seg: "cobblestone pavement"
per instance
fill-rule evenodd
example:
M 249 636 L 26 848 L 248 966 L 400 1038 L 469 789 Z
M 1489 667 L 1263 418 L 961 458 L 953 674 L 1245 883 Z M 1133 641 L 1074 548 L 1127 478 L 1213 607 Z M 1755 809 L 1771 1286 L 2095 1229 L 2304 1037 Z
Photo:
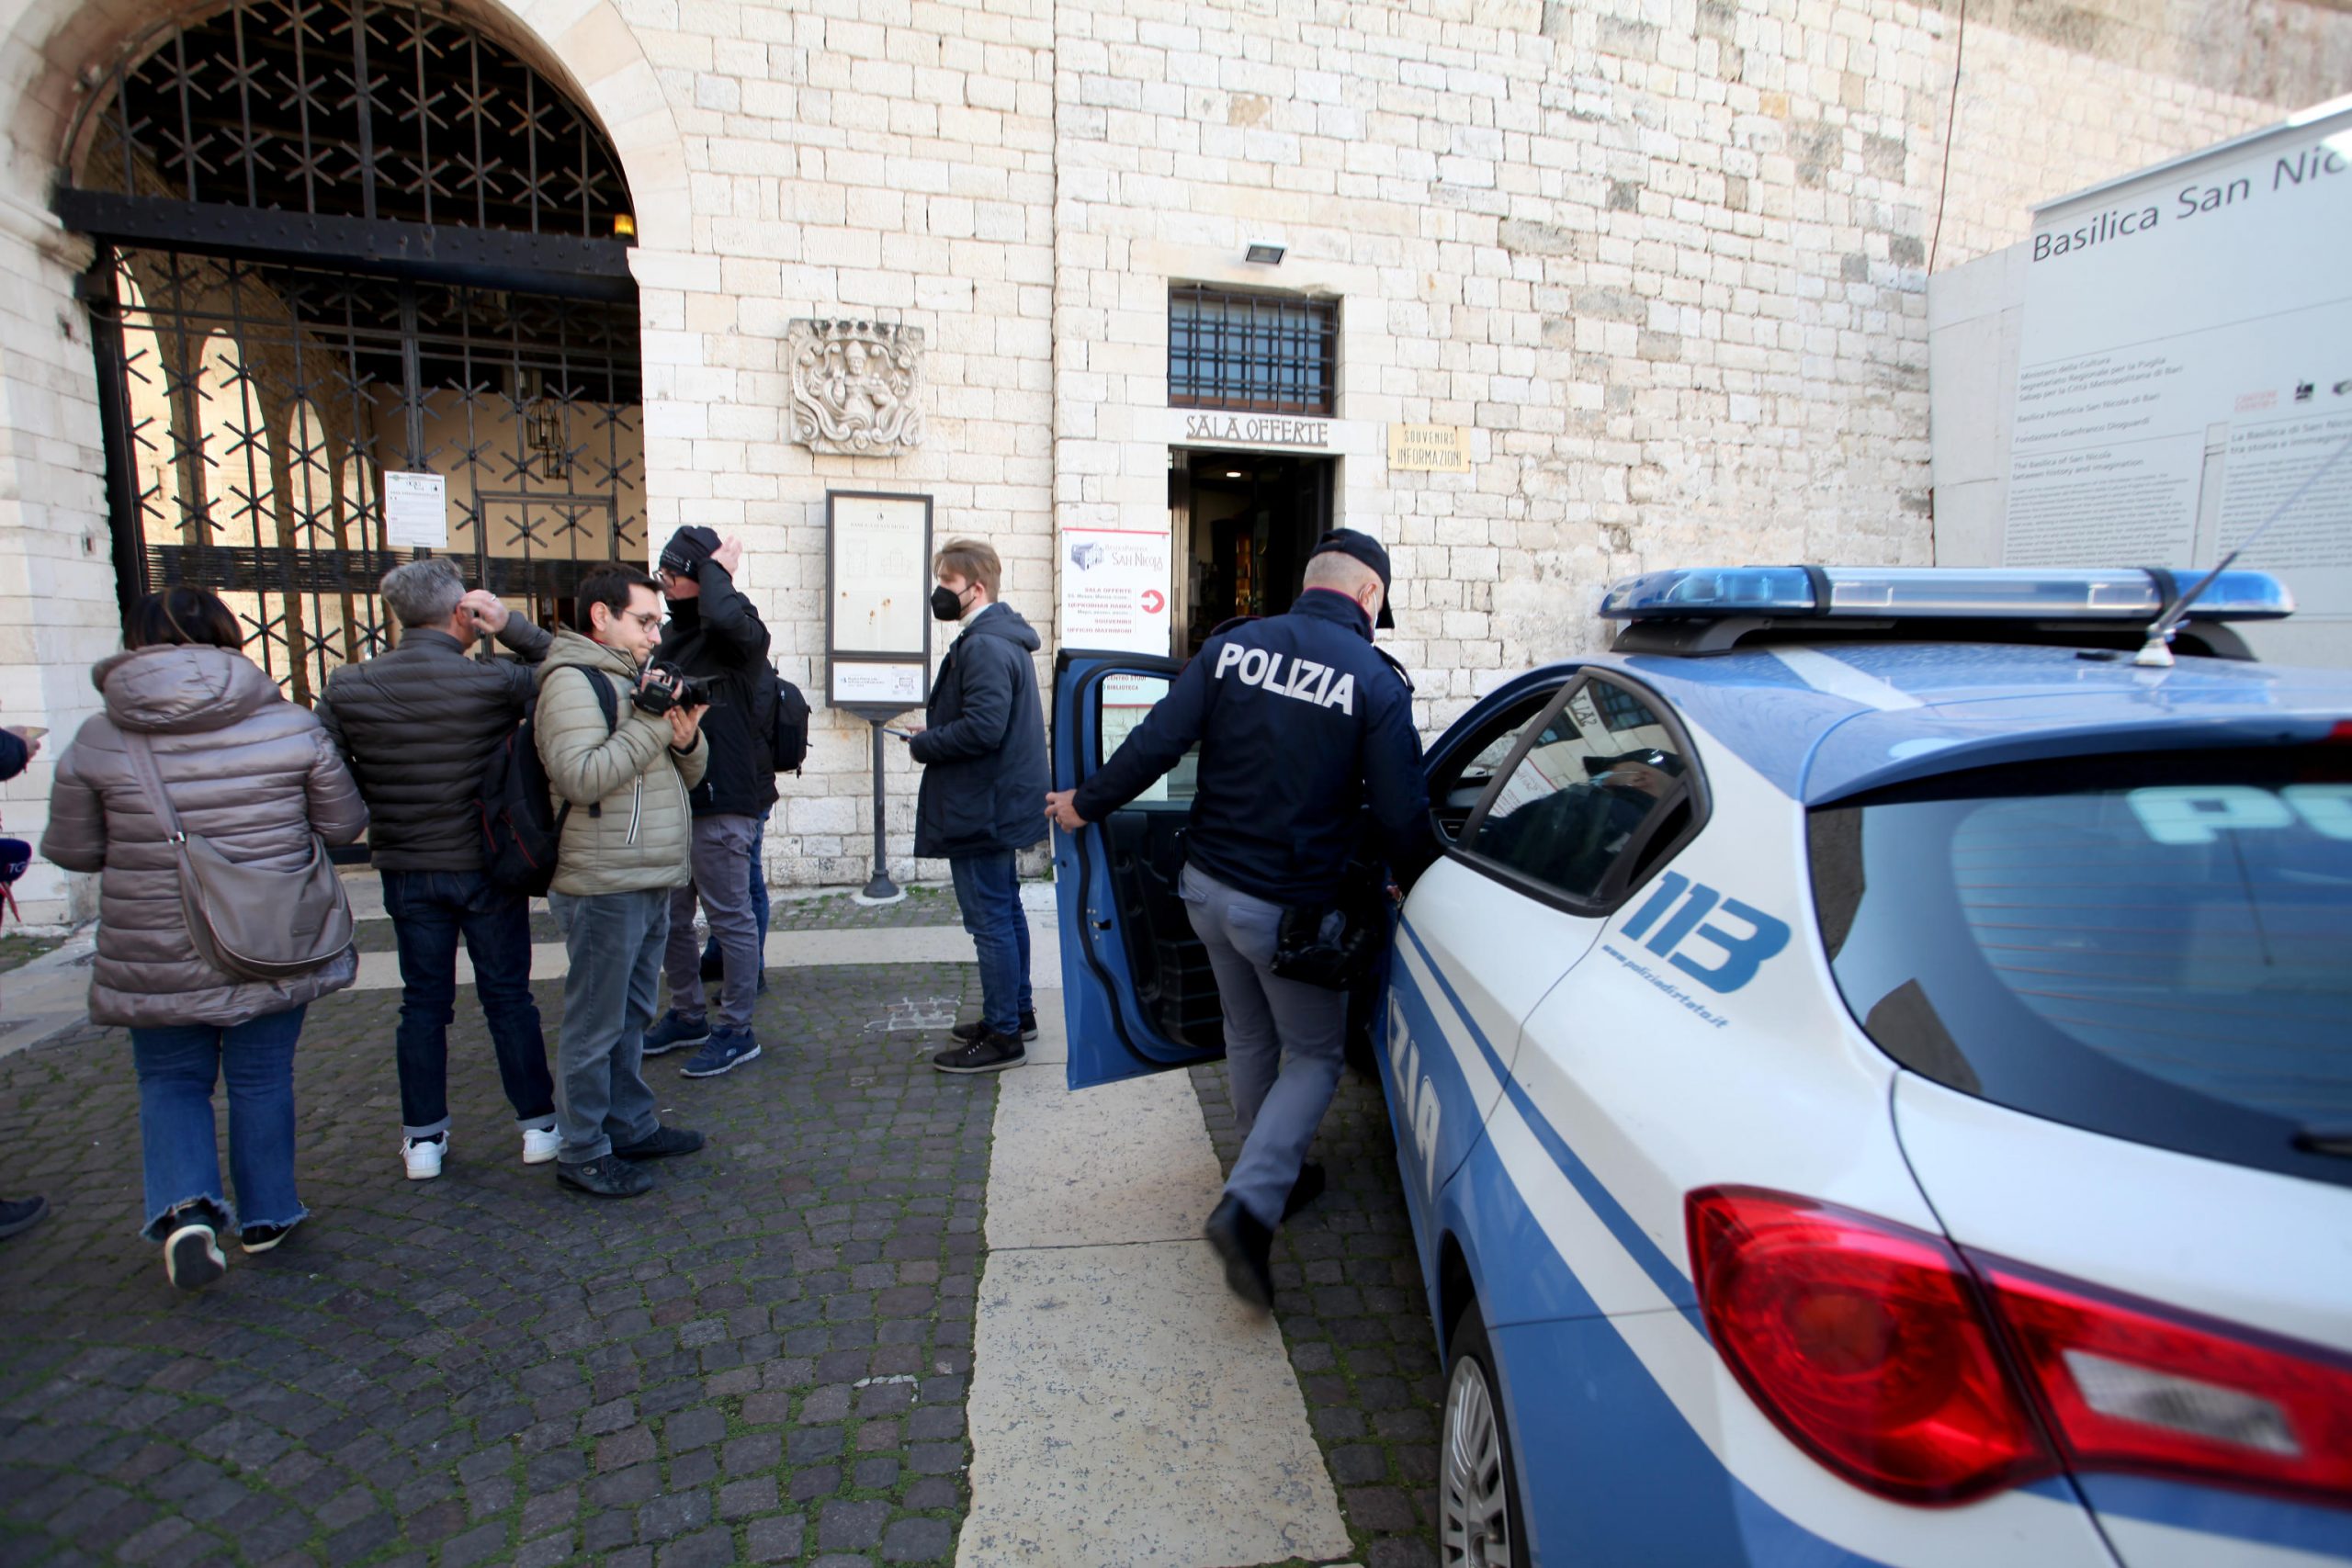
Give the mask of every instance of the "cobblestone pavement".
M 952 887 L 910 887 L 907 897 L 894 904 L 869 907 L 857 904 L 851 894 L 840 893 L 807 897 L 775 897 L 771 906 L 770 932 L 820 930 L 886 929 L 961 925 L 960 907 Z M 355 944 L 360 952 L 392 952 L 397 945 L 390 922 L 383 919 L 361 921 Z M 531 919 L 534 942 L 561 942 L 563 934 L 543 901 L 536 906 Z
M 432 1183 L 401 1179 L 390 1041 L 398 992 L 345 993 L 313 1007 L 298 1072 L 300 1179 L 314 1217 L 273 1255 L 232 1258 L 229 1280 L 193 1298 L 165 1284 L 156 1249 L 141 1240 L 135 1087 L 122 1033 L 85 1029 L 0 1061 L 0 1188 L 47 1192 L 56 1213 L 0 1254 L 0 1562 L 465 1563 L 582 1562 L 673 1568 L 738 1562 L 946 1562 L 966 1506 L 964 1416 L 994 1081 L 936 1076 L 922 1060 L 940 1036 L 874 1029 L 916 1002 L 978 1002 L 970 966 L 779 971 L 759 1009 L 763 1059 L 717 1080 L 683 1080 L 673 1056 L 648 1065 L 669 1117 L 712 1134 L 704 1155 L 662 1164 L 654 1194 L 613 1204 L 558 1191 L 550 1168 L 524 1168 L 469 990 L 452 1039 L 454 1134 L 448 1173 Z M 560 988 L 538 989 L 552 1040 Z
M 1377 1080 L 1350 1069 L 1322 1125 L 1314 1155 L 1327 1167 L 1327 1192 L 1278 1231 L 1273 1258 L 1276 1313 L 1313 1427 L 1337 1487 L 1344 1518 L 1365 1568 L 1421 1568 L 1437 1563 L 1434 1489 L 1442 1384 L 1382 1092 Z M 1239 1147 L 1223 1066 L 1193 1068 L 1191 1077 L 1218 1155 L 1228 1171 Z

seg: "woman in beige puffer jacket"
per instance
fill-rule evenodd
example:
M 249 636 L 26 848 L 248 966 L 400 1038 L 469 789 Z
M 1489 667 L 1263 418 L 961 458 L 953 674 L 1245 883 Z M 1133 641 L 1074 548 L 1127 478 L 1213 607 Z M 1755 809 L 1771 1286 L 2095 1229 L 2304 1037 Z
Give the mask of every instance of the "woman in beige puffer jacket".
M 186 925 L 175 852 L 131 768 L 123 732 L 144 733 L 181 825 L 237 862 L 297 870 L 310 860 L 313 832 L 336 844 L 357 839 L 368 814 L 338 753 L 311 713 L 286 700 L 271 679 L 243 655 L 237 620 L 217 597 L 197 589 L 175 588 L 142 599 L 130 615 L 127 649 L 93 668 L 105 711 L 86 721 L 57 765 L 41 854 L 66 870 L 100 873 L 100 919 L 89 1010 L 93 1022 L 129 1025 L 140 1082 L 148 1237 L 164 1242 L 167 1273 L 185 1289 L 210 1282 L 226 1267 L 216 1232 L 235 1225 L 247 1252 L 273 1247 L 306 1213 L 295 1191 L 292 1058 L 307 1003 L 354 980 L 356 958 L 349 949 L 322 967 L 283 981 L 250 981 L 220 973 L 198 957 Z M 211 1100 L 216 1076 L 227 1080 L 235 1207 L 224 1196 L 216 1151 Z

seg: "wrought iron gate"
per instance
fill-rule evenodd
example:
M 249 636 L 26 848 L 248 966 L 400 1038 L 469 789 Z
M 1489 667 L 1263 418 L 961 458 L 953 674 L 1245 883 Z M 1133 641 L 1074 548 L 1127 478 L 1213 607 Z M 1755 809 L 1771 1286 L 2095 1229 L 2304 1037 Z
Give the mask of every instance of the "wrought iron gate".
M 218 591 L 245 622 L 252 653 L 299 700 L 309 700 L 334 665 L 380 651 L 384 632 L 373 591 L 382 572 L 413 554 L 389 540 L 381 501 L 385 470 L 432 471 L 447 479 L 452 519 L 447 551 L 463 560 L 469 581 L 504 596 L 543 624 L 564 613 L 582 564 L 645 556 L 642 446 L 636 311 L 629 307 L 128 248 L 112 254 L 109 297 L 98 302 L 102 387 L 119 403 L 108 463 L 127 492 L 132 536 L 120 553 L 139 592 L 184 583 Z
M 167 25 L 128 54 L 93 97 L 77 135 L 81 178 L 58 194 L 60 217 L 101 242 L 83 294 L 94 322 L 119 569 L 126 596 L 183 582 L 219 592 L 246 625 L 249 652 L 298 700 L 310 701 L 334 666 L 379 651 L 386 638 L 374 587 L 384 570 L 417 553 L 388 538 L 381 498 L 387 471 L 431 471 L 446 478 L 450 505 L 447 547 L 469 577 L 544 623 L 564 615 L 584 563 L 646 556 L 639 322 L 622 243 L 632 228 L 616 160 L 602 135 L 552 83 L 464 22 L 435 7 L 360 0 L 238 0 L 198 19 Z

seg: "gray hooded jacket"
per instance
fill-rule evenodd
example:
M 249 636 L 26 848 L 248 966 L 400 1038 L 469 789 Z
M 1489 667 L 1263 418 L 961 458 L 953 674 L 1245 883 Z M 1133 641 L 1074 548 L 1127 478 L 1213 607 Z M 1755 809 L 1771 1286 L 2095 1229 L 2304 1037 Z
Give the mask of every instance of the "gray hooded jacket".
M 354 841 L 367 827 L 368 815 L 351 776 L 314 715 L 285 699 L 273 681 L 242 654 L 207 646 L 153 646 L 112 656 L 93 668 L 105 709 L 86 721 L 57 764 L 41 855 L 67 870 L 100 873 L 100 923 L 88 1010 L 93 1022 L 149 1027 L 204 1024 L 224 1027 L 300 1005 L 352 984 L 357 965 L 352 951 L 305 975 L 269 983 L 225 976 L 197 957 L 183 914 L 176 855 L 129 764 L 124 730 L 147 735 L 161 778 L 184 827 L 237 861 L 297 870 L 310 860 L 313 830 L 333 845 Z

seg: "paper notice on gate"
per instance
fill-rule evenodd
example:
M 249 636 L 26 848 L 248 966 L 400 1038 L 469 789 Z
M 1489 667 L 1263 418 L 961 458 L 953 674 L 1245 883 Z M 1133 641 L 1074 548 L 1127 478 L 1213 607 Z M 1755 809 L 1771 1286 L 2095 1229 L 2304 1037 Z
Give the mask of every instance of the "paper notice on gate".
M 443 475 L 426 472 L 387 471 L 383 476 L 383 497 L 388 547 L 447 549 L 448 543 L 447 481 Z

